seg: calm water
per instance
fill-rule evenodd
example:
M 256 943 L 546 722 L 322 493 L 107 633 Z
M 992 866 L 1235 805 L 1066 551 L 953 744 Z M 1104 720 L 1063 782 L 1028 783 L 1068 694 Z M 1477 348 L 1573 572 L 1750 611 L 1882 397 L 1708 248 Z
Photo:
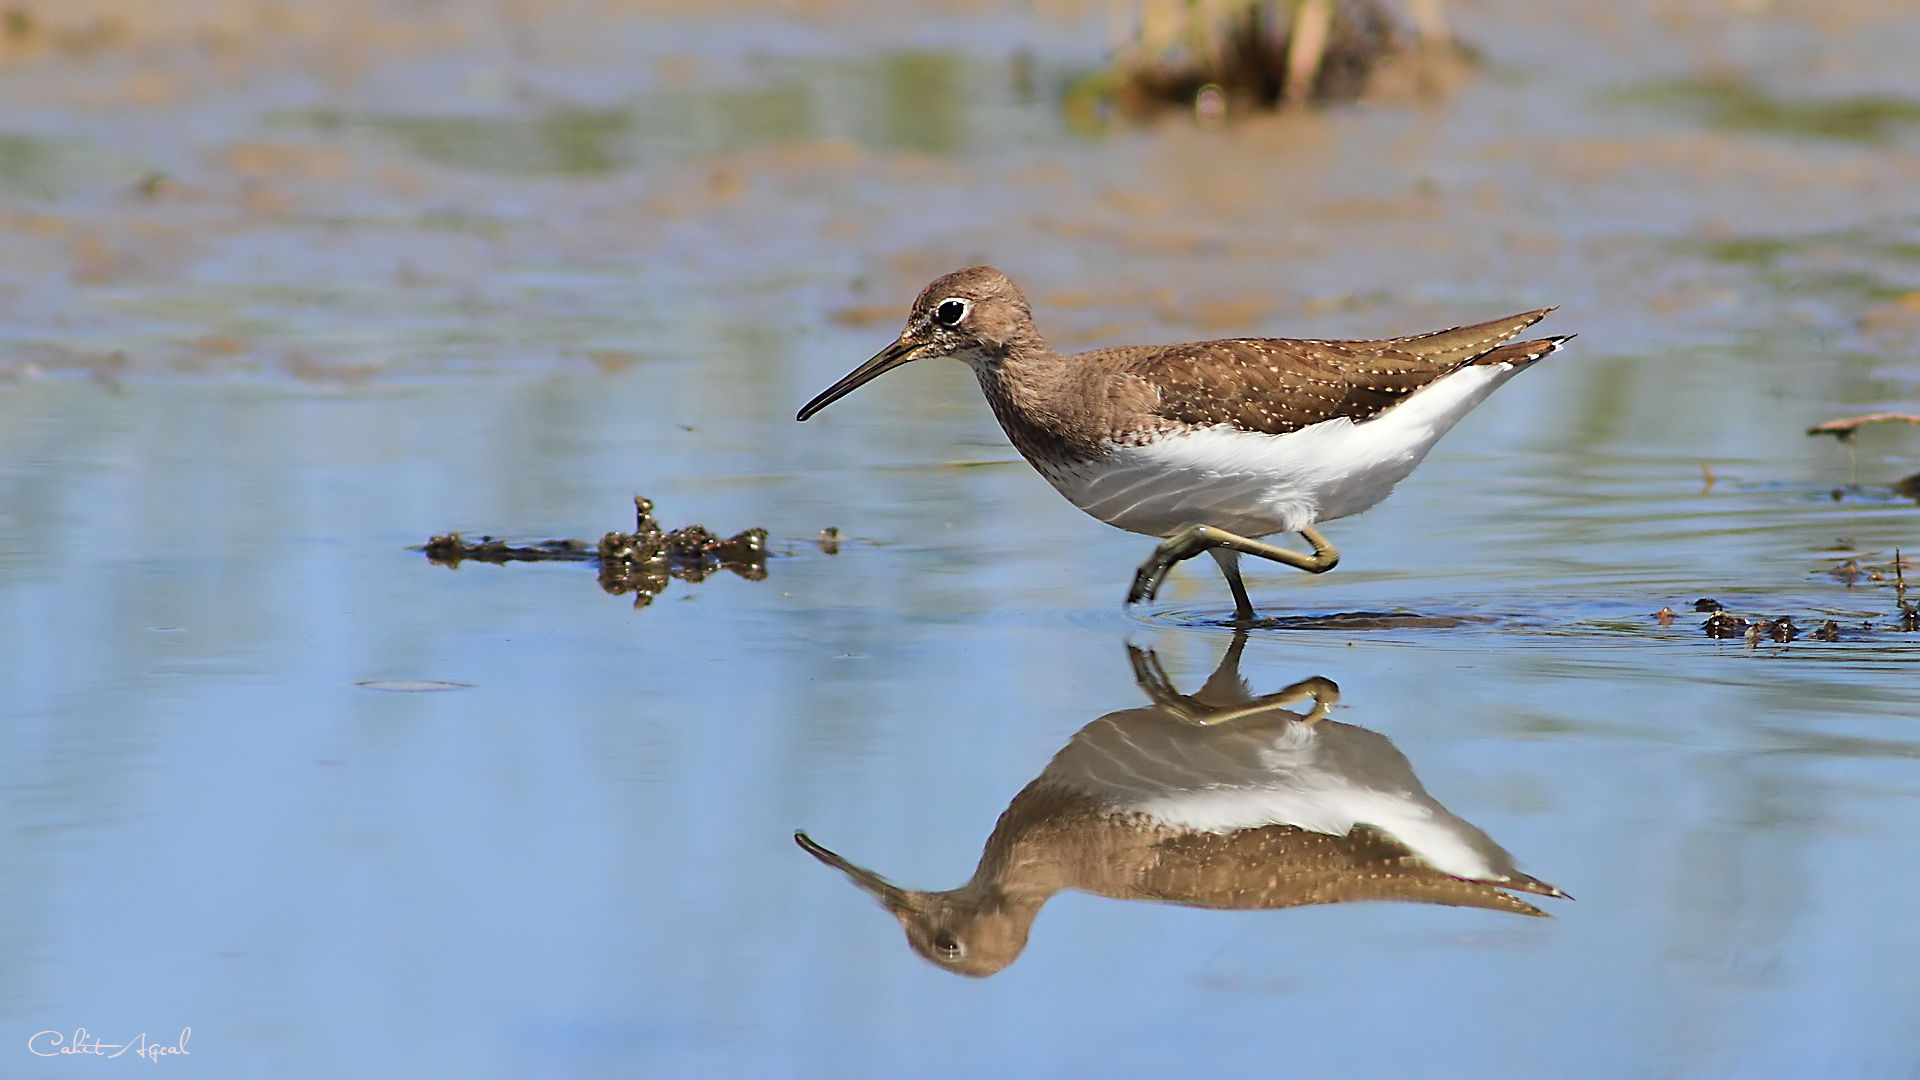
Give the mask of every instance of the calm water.
M 1900 630 L 1892 583 L 1828 573 L 1849 560 L 1871 574 L 1920 544 L 1920 514 L 1889 487 L 1920 468 L 1920 432 L 1883 425 L 1845 448 L 1804 428 L 1920 397 L 1920 131 L 1895 104 L 1920 99 L 1920 18 L 1894 7 L 1477 4 L 1449 11 L 1489 64 L 1446 102 L 1233 125 L 1075 130 L 1058 109 L 1064 84 L 1099 59 L 1101 16 L 1069 6 L 937 11 L 518 16 L 371 5 L 365 42 L 315 24 L 244 30 L 208 60 L 163 20 L 89 50 L 16 43 L 0 79 L 0 783 L 0 1076 L 42 1077 L 146 1065 L 32 1056 L 35 1031 L 190 1043 L 166 1067 L 211 1076 L 1177 1075 L 1281 1068 L 1299 1076 L 1913 1076 L 1919 1063 L 1920 635 Z M 1392 334 L 1560 302 L 1546 329 L 1581 337 L 1478 409 L 1383 507 L 1326 527 L 1344 562 L 1325 577 L 1249 567 L 1266 614 L 1415 613 L 1458 625 L 1256 631 L 1239 668 L 1255 694 L 1317 676 L 1339 684 L 1334 721 L 1386 737 L 1435 800 L 1577 900 L 1538 900 L 1553 918 L 1401 902 L 1225 912 L 1064 892 L 1044 906 L 1017 961 L 979 982 L 923 961 L 879 905 L 794 845 L 795 830 L 912 889 L 964 883 L 1003 810 L 1092 721 L 1148 704 L 1127 649 L 1152 650 L 1179 691 L 1194 693 L 1228 649 L 1230 599 L 1207 559 L 1177 569 L 1154 607 L 1118 603 L 1148 543 L 1085 519 L 1015 458 L 961 365 L 916 365 L 796 425 L 794 408 L 885 343 L 925 279 L 984 258 L 1027 284 L 1042 328 L 1063 347 L 1237 333 Z M 638 611 L 579 565 L 434 567 L 409 547 L 450 529 L 532 540 L 626 528 L 638 492 L 666 525 L 771 531 L 768 577 L 679 582 Z M 1742 615 L 1840 623 L 1839 642 L 1709 640 L 1691 604 L 1707 595 Z M 809 541 L 827 525 L 852 539 L 831 555 Z

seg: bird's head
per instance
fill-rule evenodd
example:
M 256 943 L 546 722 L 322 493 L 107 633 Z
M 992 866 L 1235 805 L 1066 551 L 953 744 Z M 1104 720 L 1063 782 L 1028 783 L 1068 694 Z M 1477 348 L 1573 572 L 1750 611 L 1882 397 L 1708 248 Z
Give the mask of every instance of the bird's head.
M 855 865 L 822 846 L 803 833 L 795 833 L 796 843 L 823 863 L 843 872 L 853 883 L 878 901 L 900 921 L 912 950 L 938 967 L 972 977 L 992 976 L 1013 962 L 1024 949 L 1038 905 L 1012 903 L 999 889 L 972 884 L 941 893 L 902 889 L 871 871 Z
M 1040 343 L 1025 296 L 1009 278 L 991 267 L 974 266 L 945 275 L 925 288 L 912 306 L 905 328 L 894 342 L 805 405 L 796 416 L 803 422 L 835 401 L 887 371 L 919 359 L 930 357 L 955 357 L 976 366 L 998 362 L 1015 344 Z

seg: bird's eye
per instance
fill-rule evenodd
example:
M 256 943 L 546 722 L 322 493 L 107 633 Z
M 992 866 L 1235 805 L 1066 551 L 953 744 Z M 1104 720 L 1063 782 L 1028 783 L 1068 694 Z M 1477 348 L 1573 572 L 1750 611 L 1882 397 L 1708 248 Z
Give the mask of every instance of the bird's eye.
M 942 325 L 950 327 L 957 326 L 965 317 L 970 309 L 970 305 L 967 301 L 955 298 L 950 298 L 940 303 L 936 309 L 935 316 L 936 321 Z
M 933 943 L 944 959 L 957 960 L 963 955 L 964 949 L 960 942 L 947 932 L 941 931 L 934 934 Z

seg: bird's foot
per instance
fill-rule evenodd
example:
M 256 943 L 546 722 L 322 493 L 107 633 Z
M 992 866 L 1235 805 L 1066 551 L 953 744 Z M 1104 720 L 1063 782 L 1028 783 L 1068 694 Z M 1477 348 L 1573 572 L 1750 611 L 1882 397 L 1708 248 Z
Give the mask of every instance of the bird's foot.
M 1174 565 L 1222 544 L 1221 536 L 1233 537 L 1206 525 L 1194 525 L 1180 530 L 1157 545 L 1152 555 L 1138 568 L 1126 601 L 1128 605 L 1155 598 L 1160 586 Z M 1247 604 L 1247 612 L 1251 615 L 1251 605 Z
M 1191 526 L 1181 530 L 1157 545 L 1152 555 L 1138 568 L 1126 601 L 1128 605 L 1154 599 L 1162 582 L 1175 564 L 1195 556 L 1214 545 L 1212 530 L 1205 526 Z
M 1126 604 L 1130 606 L 1145 601 L 1151 601 L 1156 597 L 1158 589 L 1170 570 L 1172 563 L 1161 558 L 1157 550 L 1155 556 L 1149 559 L 1138 568 L 1126 598 Z

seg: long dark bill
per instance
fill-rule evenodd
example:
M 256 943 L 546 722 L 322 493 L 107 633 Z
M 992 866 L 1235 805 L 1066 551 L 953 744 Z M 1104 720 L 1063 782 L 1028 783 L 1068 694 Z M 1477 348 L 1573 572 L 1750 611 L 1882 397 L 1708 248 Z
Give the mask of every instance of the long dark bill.
M 886 348 L 810 401 L 796 414 L 797 421 L 805 421 L 832 403 L 880 375 L 912 360 L 924 345 L 897 340 Z
M 897 917 L 913 914 L 917 908 L 908 892 L 894 885 L 870 871 L 852 864 L 840 856 L 818 844 L 803 832 L 795 832 L 795 841 L 805 850 L 823 863 L 842 872 L 864 891 L 869 893 Z

